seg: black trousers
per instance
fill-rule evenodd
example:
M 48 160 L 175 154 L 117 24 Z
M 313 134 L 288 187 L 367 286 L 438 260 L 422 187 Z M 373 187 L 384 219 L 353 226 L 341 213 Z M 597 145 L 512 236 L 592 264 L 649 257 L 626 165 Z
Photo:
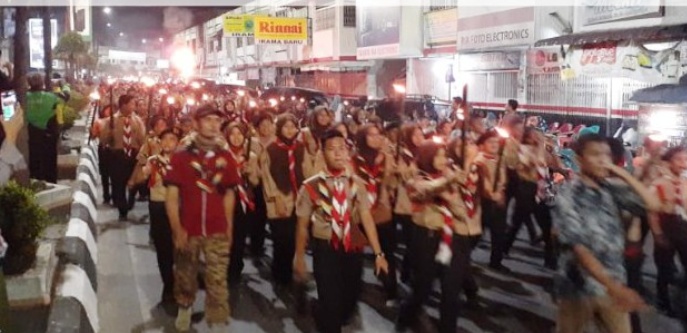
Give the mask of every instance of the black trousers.
M 534 216 L 538 224 L 542 230 L 542 236 L 545 246 L 545 265 L 555 265 L 555 258 L 551 231 L 552 227 L 552 220 L 549 207 L 544 203 L 536 203 L 537 184 L 529 181 L 520 180 L 515 196 L 516 199 L 511 228 L 508 232 L 504 249 L 505 253 L 509 253 L 514 243 L 518 233 L 523 224 L 531 223 L 531 217 Z
M 404 283 L 410 281 L 411 273 L 411 262 L 410 255 L 412 252 L 411 246 L 414 226 L 411 215 L 394 214 L 394 220 L 396 225 L 400 225 L 402 229 L 402 241 L 405 247 L 405 251 L 403 257 L 401 265 L 401 279 Z
M 468 299 L 476 297 L 479 291 L 479 287 L 474 276 L 473 272 L 472 265 L 468 265 L 464 270 L 464 275 L 462 287 L 464 293 Z M 481 235 L 477 235 L 473 236 L 468 236 L 469 247 L 470 246 L 468 255 L 471 263 L 471 254 L 478 244 L 481 239 Z
M 289 285 L 293 280 L 293 261 L 295 253 L 295 235 L 297 219 L 295 215 L 290 217 L 278 219 L 270 219 L 269 222 L 274 247 L 273 248 L 272 273 L 276 283 L 283 285 Z
M 120 216 L 125 216 L 134 204 L 135 198 L 130 196 L 127 199 L 127 183 L 132 173 L 136 163 L 136 159 L 125 154 L 123 150 L 113 150 L 111 153 L 111 162 L 113 166 L 111 170 L 112 186 L 112 198 L 116 207 L 118 208 Z
M 687 222 L 674 215 L 661 215 L 661 224 L 663 232 L 668 241 L 668 246 L 662 246 L 656 245 L 654 251 L 654 259 L 656 264 L 658 276 L 657 277 L 657 298 L 666 305 L 670 305 L 669 286 L 673 274 L 674 258 L 676 252 L 683 267 L 687 267 Z
M 642 274 L 641 269 L 644 257 L 642 250 L 642 241 L 634 242 L 626 241 L 625 266 L 626 270 L 628 287 L 639 293 L 642 291 Z M 630 313 L 630 318 L 632 333 L 642 333 L 640 318 L 637 312 Z
M 47 129 L 40 129 L 29 124 L 28 126 L 29 144 L 29 172 L 32 179 L 40 180 L 51 183 L 57 183 L 57 164 L 59 132 L 49 125 Z
M 393 300 L 397 298 L 398 294 L 397 269 L 395 254 L 397 248 L 396 229 L 396 224 L 392 220 L 391 222 L 377 225 L 377 231 L 381 249 L 388 263 L 388 274 L 382 275 L 381 278 L 386 294 L 388 300 Z
M 506 217 L 507 213 L 505 207 L 500 206 L 495 202 L 488 199 L 482 198 L 482 222 L 490 230 L 491 244 L 492 248 L 491 249 L 490 264 L 495 265 L 501 264 L 504 255 L 508 225 L 507 227 Z
M 314 276 L 317 288 L 318 298 L 315 320 L 320 333 L 341 333 L 343 324 L 354 314 L 361 289 L 362 277 L 363 257 L 361 253 L 346 253 L 341 249 L 335 250 L 328 241 L 315 239 L 311 242 L 313 251 L 313 262 Z
M 247 234 L 251 223 L 253 223 L 253 212 L 244 213 L 240 200 L 237 200 L 235 209 L 235 213 L 233 223 L 233 237 L 227 277 L 232 284 L 239 283 L 244 266 L 243 260 L 245 251 Z
M 266 235 L 266 224 L 267 220 L 266 207 L 262 186 L 258 186 L 254 191 L 255 199 L 255 211 L 253 215 L 252 220 L 249 226 L 250 240 L 250 250 L 252 255 L 258 257 L 262 256 L 264 253 L 264 246 Z
M 104 202 L 108 202 L 112 199 L 111 192 L 111 150 L 103 146 L 99 145 L 98 148 L 98 165 L 100 173 L 102 186 L 103 190 L 103 198 Z
M 163 285 L 162 300 L 174 302 L 174 276 L 173 272 L 174 260 L 174 248 L 172 232 L 168 217 L 166 211 L 164 202 L 149 201 L 150 227 L 152 239 L 154 243 L 156 252 L 158 266 Z
M 467 272 L 470 266 L 470 255 L 471 245 L 469 236 L 453 235 L 451 247 L 453 251 L 453 255 L 449 265 L 442 265 L 434 260 L 441 240 L 441 232 L 431 230 L 417 226 L 413 238 L 413 247 L 412 264 L 413 268 L 412 291 L 410 297 L 403 304 L 400 310 L 398 322 L 404 326 L 409 326 L 416 322 L 420 310 L 432 291 L 434 279 L 438 278 L 441 283 L 439 333 L 457 333 L 457 321 L 460 309 L 459 296 Z

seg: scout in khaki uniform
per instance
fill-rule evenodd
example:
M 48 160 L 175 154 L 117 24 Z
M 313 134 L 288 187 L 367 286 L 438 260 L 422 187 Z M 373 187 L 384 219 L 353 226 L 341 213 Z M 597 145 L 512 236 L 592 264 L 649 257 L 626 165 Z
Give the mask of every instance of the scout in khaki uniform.
M 255 210 L 254 219 L 250 224 L 249 228 L 250 238 L 250 251 L 254 259 L 258 259 L 264 255 L 264 243 L 266 235 L 266 227 L 267 219 L 266 206 L 263 188 L 263 183 L 260 177 L 259 182 L 253 191 L 255 195 Z M 255 121 L 256 137 L 251 138 L 253 141 L 251 148 L 259 158 L 263 152 L 275 139 L 275 129 L 274 118 L 270 112 L 266 110 L 262 110 L 256 117 Z
M 328 130 L 321 140 L 326 165 L 326 169 L 305 181 L 299 192 L 296 213 L 298 217 L 297 252 L 294 262 L 294 271 L 301 281 L 306 279 L 305 253 L 310 232 L 313 237 L 311 244 L 314 259 L 313 266 L 318 295 L 318 307 L 316 315 L 316 324 L 322 333 L 340 333 L 345 322 L 354 314 L 360 290 L 360 283 L 362 271 L 362 249 L 366 242 L 359 224 L 363 227 L 368 240 L 375 254 L 375 273 L 387 272 L 388 265 L 380 247 L 364 182 L 348 170 L 349 154 L 343 135 L 335 130 Z M 351 217 L 359 213 L 359 223 Z
M 232 238 L 234 210 L 236 197 L 234 189 L 239 182 L 236 163 L 231 156 L 221 135 L 222 112 L 213 106 L 203 105 L 195 112 L 194 119 L 196 134 L 191 142 L 172 156 L 169 169 L 165 178 L 167 189 L 166 206 L 177 252 L 175 258 L 175 297 L 180 308 L 176 321 L 176 328 L 182 332 L 190 329 L 192 308 L 198 288 L 197 275 L 200 264 L 200 253 L 204 256 L 206 265 L 205 282 L 207 292 L 205 306 L 206 318 L 212 332 L 226 332 L 230 314 L 228 300 L 227 273 Z
M 142 172 L 146 177 L 150 177 L 147 185 L 150 190 L 149 215 L 150 217 L 150 235 L 155 247 L 159 271 L 163 282 L 162 300 L 161 304 L 167 309 L 172 308 L 168 305 L 174 304 L 174 276 L 173 272 L 174 256 L 174 245 L 169 220 L 165 206 L 167 191 L 164 183 L 164 179 L 170 167 L 170 159 L 177 147 L 181 133 L 179 129 L 175 128 L 172 128 L 161 131 L 159 135 L 160 151 L 148 158 Z
M 136 164 L 136 157 L 141 146 L 144 144 L 146 131 L 143 121 L 133 113 L 135 106 L 135 100 L 133 96 L 129 95 L 122 95 L 118 100 L 119 112 L 114 117 L 113 123 L 111 117 L 105 120 L 105 125 L 100 128 L 99 138 L 101 142 L 110 143 L 111 153 L 111 164 L 118 166 L 111 169 L 112 183 L 112 198 L 119 211 L 119 221 L 125 221 L 128 219 L 127 215 L 134 203 L 134 198 L 127 198 L 127 194 L 126 187 Z
M 508 226 L 506 220 L 507 213 L 506 194 L 506 168 L 503 161 L 498 167 L 498 155 L 503 140 L 495 129 L 491 129 L 480 136 L 476 143 L 479 147 L 480 151 L 474 161 L 474 164 L 477 169 L 481 181 L 479 186 L 481 215 L 482 224 L 490 229 L 491 242 L 492 246 L 489 266 L 494 269 L 499 270 L 508 270 L 502 263 L 506 241 L 507 231 Z M 494 182 L 498 182 L 495 187 Z
M 410 200 L 405 186 L 402 186 L 417 175 L 417 168 L 415 157 L 419 145 L 425 140 L 421 128 L 416 124 L 406 124 L 401 127 L 399 142 L 400 146 L 396 148 L 396 175 L 398 179 L 396 188 L 394 192 L 394 216 L 395 224 L 400 224 L 402 228 L 403 242 L 405 245 L 405 251 L 402 263 L 401 274 L 401 280 L 405 283 L 410 282 L 411 269 L 411 265 L 410 255 L 412 251 L 412 246 L 411 242 L 414 226 L 412 222 L 412 204 Z
M 441 289 L 439 312 L 439 333 L 455 333 L 457 329 L 457 321 L 460 308 L 459 295 L 470 264 L 471 230 L 464 220 L 465 210 L 458 187 L 465 182 L 465 172 L 458 170 L 454 172 L 450 168 L 445 145 L 428 139 L 418 148 L 418 167 L 420 174 L 407 184 L 410 197 L 413 203 L 413 221 L 415 228 L 413 235 L 413 272 L 411 296 L 403 303 L 397 323 L 397 331 L 403 331 L 417 322 L 418 314 L 432 290 L 433 283 L 436 278 L 440 279 Z
M 384 153 L 386 140 L 377 126 L 373 124 L 366 124 L 361 127 L 356 134 L 356 142 L 357 150 L 352 159 L 352 170 L 356 176 L 363 180 L 367 193 L 367 197 L 373 219 L 376 225 L 382 251 L 385 255 L 389 264 L 389 272 L 382 279 L 386 293 L 388 306 L 395 305 L 398 291 L 397 286 L 396 266 L 394 256 L 396 248 L 396 230 L 395 225 L 392 221 L 392 211 L 390 195 L 391 187 L 395 181 L 393 170 L 395 169 L 392 157 Z
M 297 119 L 292 114 L 282 114 L 278 119 L 276 125 L 277 139 L 266 147 L 260 158 L 260 167 L 262 171 L 263 190 L 266 203 L 268 221 L 272 233 L 274 244 L 274 254 L 272 264 L 272 273 L 277 284 L 281 286 L 288 286 L 293 280 L 292 266 L 295 247 L 296 215 L 294 211 L 297 192 L 304 179 L 309 176 L 312 165 L 309 161 L 307 149 L 298 139 Z
M 230 264 L 228 273 L 229 285 L 239 285 L 242 273 L 244 266 L 243 260 L 246 241 L 250 224 L 254 222 L 256 209 L 253 188 L 258 182 L 259 170 L 257 164 L 257 157 L 248 146 L 248 142 L 251 138 L 247 135 L 248 131 L 247 126 L 239 122 L 229 123 L 224 131 L 225 138 L 229 145 L 229 152 L 235 161 L 239 171 L 240 179 L 239 183 L 236 187 L 237 196 L 236 205 L 234 212 L 234 225 Z

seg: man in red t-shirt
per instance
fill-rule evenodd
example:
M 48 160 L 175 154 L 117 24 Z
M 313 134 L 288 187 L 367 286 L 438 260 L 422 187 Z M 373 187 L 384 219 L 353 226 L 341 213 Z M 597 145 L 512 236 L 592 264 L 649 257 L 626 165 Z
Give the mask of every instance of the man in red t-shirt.
M 175 298 L 180 307 L 176 321 L 176 328 L 180 331 L 190 330 L 192 308 L 198 288 L 196 276 L 198 271 L 200 252 L 204 254 L 206 266 L 205 281 L 207 293 L 206 302 L 206 317 L 212 332 L 226 332 L 229 318 L 228 290 L 226 277 L 232 238 L 232 224 L 234 212 L 235 195 L 234 188 L 239 182 L 236 164 L 222 139 L 220 130 L 223 119 L 221 111 L 214 107 L 208 105 L 199 107 L 194 116 L 195 133 L 187 140 L 188 144 L 172 156 L 170 164 L 165 180 L 167 187 L 166 207 L 177 252 L 175 258 Z

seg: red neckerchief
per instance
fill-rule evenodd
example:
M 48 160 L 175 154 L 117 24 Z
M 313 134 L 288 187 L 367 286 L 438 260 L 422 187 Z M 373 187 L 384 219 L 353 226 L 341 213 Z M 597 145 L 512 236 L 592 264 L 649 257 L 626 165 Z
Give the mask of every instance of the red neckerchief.
M 295 169 L 296 165 L 295 150 L 297 146 L 297 142 L 295 139 L 291 145 L 286 144 L 280 140 L 276 140 L 276 146 L 282 149 L 287 150 L 288 154 L 288 165 L 290 181 L 292 186 L 293 194 L 296 195 L 298 190 L 298 186 L 299 186 L 297 181 Z
M 255 203 L 251 197 L 248 191 L 247 181 L 241 171 L 247 162 L 243 154 L 243 149 L 240 147 L 234 147 L 232 144 L 230 147 L 230 153 L 236 162 L 237 164 L 236 166 L 239 171 L 239 175 L 241 179 L 237 186 L 237 190 L 239 198 L 240 203 L 244 213 L 255 210 Z
M 150 160 L 151 164 L 151 176 L 148 184 L 149 188 L 154 187 L 158 180 L 158 178 L 161 180 L 166 176 L 167 172 L 170 168 L 170 161 L 169 157 L 161 154 L 156 155 Z
M 205 151 L 201 149 L 194 142 L 189 145 L 188 150 L 192 155 L 190 165 L 197 173 L 196 185 L 202 190 L 208 193 L 213 193 L 217 191 L 217 185 L 222 181 L 223 177 L 222 171 L 227 165 L 228 161 L 222 157 L 217 157 L 217 152 L 213 150 Z
M 369 202 L 373 208 L 377 206 L 378 202 L 379 192 L 379 186 L 380 180 L 379 178 L 383 171 L 383 164 L 385 161 L 384 157 L 379 163 L 375 159 L 375 164 L 371 167 L 366 163 L 365 159 L 358 155 L 356 160 L 356 164 L 358 169 L 358 173 L 365 182 Z

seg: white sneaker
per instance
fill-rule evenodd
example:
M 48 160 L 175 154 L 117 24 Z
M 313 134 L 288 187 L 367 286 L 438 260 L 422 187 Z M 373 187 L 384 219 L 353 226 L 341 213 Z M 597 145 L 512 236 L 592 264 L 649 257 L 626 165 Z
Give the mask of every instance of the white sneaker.
M 176 329 L 181 332 L 186 332 L 190 330 L 191 323 L 192 309 L 191 307 L 179 307 L 178 312 L 176 319 L 175 324 Z
M 224 324 L 215 324 L 210 327 L 210 332 L 213 333 L 228 333 L 229 331 L 228 325 Z

